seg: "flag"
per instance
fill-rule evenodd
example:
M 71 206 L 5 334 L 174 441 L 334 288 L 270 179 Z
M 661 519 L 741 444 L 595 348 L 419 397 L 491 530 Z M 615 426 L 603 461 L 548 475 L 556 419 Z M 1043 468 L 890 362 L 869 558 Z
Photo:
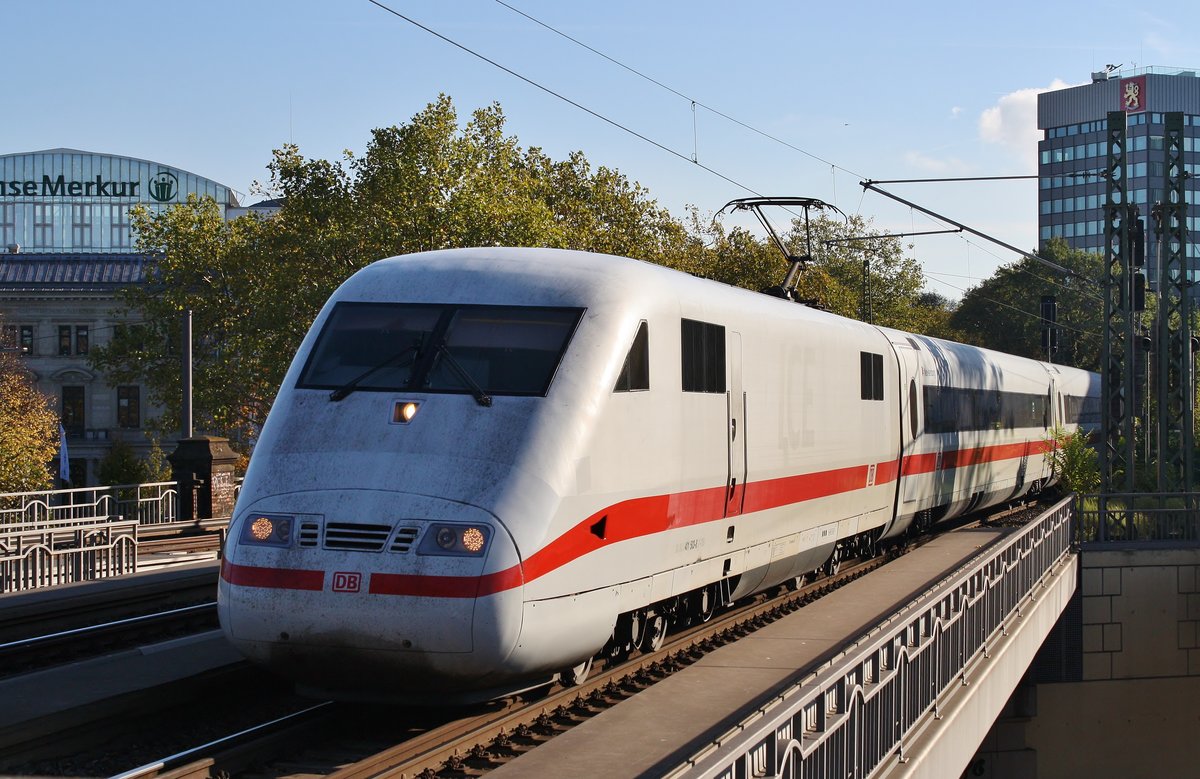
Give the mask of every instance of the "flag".
M 59 477 L 63 482 L 70 483 L 70 470 L 67 443 L 67 437 L 63 426 L 59 424 L 60 440 L 59 465 Z

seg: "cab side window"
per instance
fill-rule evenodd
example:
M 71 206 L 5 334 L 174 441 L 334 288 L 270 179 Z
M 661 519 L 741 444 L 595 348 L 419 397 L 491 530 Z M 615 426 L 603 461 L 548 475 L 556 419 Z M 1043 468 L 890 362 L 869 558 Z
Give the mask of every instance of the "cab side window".
M 648 329 L 647 322 L 643 320 L 640 324 L 615 385 L 614 392 L 644 391 L 649 389 L 649 370 Z
M 726 392 L 725 357 L 725 327 L 715 324 L 686 319 L 681 319 L 682 390 L 686 392 L 721 393 Z

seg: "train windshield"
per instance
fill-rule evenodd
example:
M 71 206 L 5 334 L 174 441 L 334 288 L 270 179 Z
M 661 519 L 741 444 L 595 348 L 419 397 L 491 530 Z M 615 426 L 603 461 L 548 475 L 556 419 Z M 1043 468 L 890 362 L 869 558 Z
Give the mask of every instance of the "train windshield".
M 296 387 L 307 389 L 333 389 L 341 398 L 351 390 L 395 391 L 400 390 L 474 394 L 481 392 L 498 395 L 545 395 L 582 313 L 582 309 L 508 306 L 464 306 L 344 302 L 336 305 L 317 339 Z

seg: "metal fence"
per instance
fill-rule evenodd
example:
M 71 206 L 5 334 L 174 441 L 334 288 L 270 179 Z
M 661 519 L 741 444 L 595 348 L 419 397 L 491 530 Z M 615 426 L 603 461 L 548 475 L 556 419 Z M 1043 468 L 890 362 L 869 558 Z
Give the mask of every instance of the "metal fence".
M 918 599 L 815 674 L 798 682 L 678 769 L 672 776 L 694 775 L 724 779 L 748 777 L 867 777 L 902 753 L 902 743 L 926 717 L 934 714 L 940 694 L 953 684 L 960 684 L 964 673 L 1029 596 L 1032 589 L 1071 551 L 1074 534 L 1072 502 L 1069 497 L 1000 543 L 993 550 L 941 581 L 934 599 Z
M 47 521 L 113 519 L 118 517 L 145 525 L 177 521 L 178 495 L 175 481 L 151 483 L 0 494 L 0 526 L 22 523 L 38 523 Z
M 1105 543 L 1124 542 L 1179 545 L 1200 543 L 1200 493 L 1157 493 L 1115 494 L 1111 493 L 1106 495 L 1079 495 L 1076 500 L 1076 513 L 1078 518 L 1079 540 L 1083 543 Z
M 0 593 L 5 593 L 134 573 L 137 569 L 137 521 L 99 518 L 89 521 L 78 518 L 56 519 L 41 518 L 33 522 L 12 522 L 0 526 Z
M 177 521 L 178 495 L 175 482 L 151 483 L 0 494 L 0 594 L 62 584 L 106 578 L 137 572 L 138 526 L 154 526 Z

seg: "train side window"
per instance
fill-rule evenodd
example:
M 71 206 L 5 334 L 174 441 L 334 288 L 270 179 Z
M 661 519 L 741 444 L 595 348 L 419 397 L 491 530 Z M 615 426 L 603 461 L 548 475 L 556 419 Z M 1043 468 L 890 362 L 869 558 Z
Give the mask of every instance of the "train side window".
M 647 322 L 643 320 L 640 324 L 615 385 L 614 392 L 644 391 L 650 388 L 649 377 L 648 328 Z
M 883 383 L 883 355 L 867 352 L 860 352 L 861 400 L 884 400 Z
M 715 324 L 686 319 L 681 319 L 681 348 L 682 388 L 684 392 L 721 393 L 726 392 L 725 359 L 725 327 Z

